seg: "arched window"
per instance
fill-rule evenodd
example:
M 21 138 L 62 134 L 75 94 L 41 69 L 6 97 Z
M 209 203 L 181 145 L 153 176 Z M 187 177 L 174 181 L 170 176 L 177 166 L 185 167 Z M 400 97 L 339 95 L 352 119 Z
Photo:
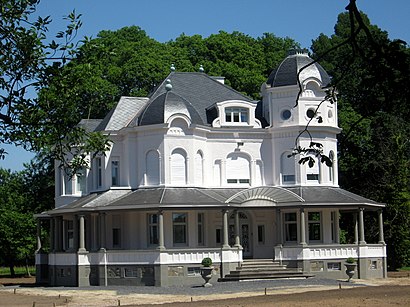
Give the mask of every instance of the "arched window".
M 234 153 L 229 155 L 226 160 L 226 178 L 228 184 L 250 184 L 250 171 L 249 160 L 243 155 L 238 154 Z
M 313 166 L 311 167 L 310 168 L 308 161 L 306 164 L 305 162 L 306 172 L 306 178 L 308 183 L 319 183 L 320 177 L 320 166 L 319 161 L 315 156 L 311 156 L 314 160 L 315 161 Z
M 146 157 L 146 173 L 145 184 L 148 185 L 158 185 L 160 182 L 160 171 L 159 154 L 156 150 L 151 150 L 147 152 Z
M 171 157 L 171 184 L 180 185 L 185 185 L 186 183 L 186 154 L 184 150 L 180 149 L 176 149 L 172 152 Z
M 203 185 L 203 156 L 201 151 L 198 151 L 195 156 L 195 162 L 194 166 L 195 176 L 195 184 L 200 186 Z
M 295 183 L 295 157 L 293 156 L 287 157 L 292 153 L 288 152 L 286 152 L 282 154 L 281 159 L 281 176 L 282 184 L 291 184 Z
M 331 151 L 329 153 L 329 159 L 331 160 L 332 164 L 332 166 L 327 168 L 330 170 L 329 171 L 329 181 L 333 183 L 334 181 L 334 153 L 335 152 Z

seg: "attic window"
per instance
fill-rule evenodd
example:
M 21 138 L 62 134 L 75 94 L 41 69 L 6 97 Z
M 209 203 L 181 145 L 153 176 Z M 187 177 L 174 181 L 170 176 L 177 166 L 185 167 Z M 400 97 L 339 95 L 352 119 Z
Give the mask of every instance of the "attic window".
M 243 123 L 248 122 L 248 117 L 249 119 L 248 113 L 248 109 L 246 108 L 226 108 L 225 111 L 225 120 L 228 124 L 228 122 L 233 123 Z

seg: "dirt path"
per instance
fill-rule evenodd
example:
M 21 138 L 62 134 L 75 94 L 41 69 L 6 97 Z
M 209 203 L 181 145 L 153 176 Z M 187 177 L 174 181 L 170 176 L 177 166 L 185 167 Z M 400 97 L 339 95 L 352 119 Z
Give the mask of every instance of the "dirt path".
M 269 290 L 266 295 L 262 292 L 245 292 L 191 297 L 187 295 L 158 295 L 138 294 L 118 295 L 114 290 L 82 290 L 53 289 L 30 287 L 24 287 L 13 289 L 0 287 L 0 306 L 33 306 L 37 307 L 46 306 L 118 306 L 149 306 L 153 304 L 163 304 L 163 306 L 192 306 L 201 307 L 218 306 L 222 307 L 235 306 L 336 306 L 390 306 L 395 305 L 410 306 L 410 278 L 395 278 L 360 281 L 356 282 L 367 283 L 367 287 L 350 287 L 344 284 L 341 290 L 328 287 L 293 288 Z M 12 284 L 11 280 L 7 279 L 8 283 L 1 279 L 0 283 Z M 27 285 L 29 281 L 25 280 Z

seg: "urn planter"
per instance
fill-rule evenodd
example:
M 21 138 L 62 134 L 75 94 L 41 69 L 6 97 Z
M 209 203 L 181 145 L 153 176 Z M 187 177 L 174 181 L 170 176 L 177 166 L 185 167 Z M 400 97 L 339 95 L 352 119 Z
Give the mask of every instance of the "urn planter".
M 200 271 L 201 273 L 201 275 L 205 282 L 203 285 L 205 287 L 210 287 L 213 285 L 209 282 L 212 277 L 213 273 L 213 267 L 202 267 Z
M 345 263 L 346 269 L 346 273 L 348 277 L 348 280 L 347 280 L 349 283 L 354 275 L 357 264 L 355 263 Z

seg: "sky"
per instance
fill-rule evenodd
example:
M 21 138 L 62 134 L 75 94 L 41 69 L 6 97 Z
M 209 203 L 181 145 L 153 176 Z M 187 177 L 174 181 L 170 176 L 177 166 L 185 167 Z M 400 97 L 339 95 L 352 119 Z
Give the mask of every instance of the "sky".
M 79 40 L 85 36 L 96 37 L 100 30 L 116 30 L 126 26 L 136 25 L 146 31 L 147 35 L 161 42 L 174 40 L 183 33 L 187 35 L 201 34 L 205 38 L 222 30 L 227 32 L 238 31 L 253 37 L 259 37 L 266 33 L 272 33 L 279 37 L 289 37 L 300 43 L 303 48 L 310 48 L 312 40 L 318 37 L 320 33 L 331 35 L 337 20 L 338 14 L 345 11 L 348 0 L 204 0 L 200 1 L 190 0 L 50 0 L 41 0 L 37 13 L 40 17 L 50 15 L 53 20 L 49 35 L 52 36 L 65 27 L 63 17 L 68 15 L 74 9 L 77 14 L 82 14 L 83 25 L 78 34 Z M 390 39 L 401 39 L 410 44 L 410 0 L 357 0 L 357 7 L 367 14 L 371 22 L 389 33 Z M 23 169 L 23 163 L 29 161 L 34 155 L 23 150 L 10 146 L 5 146 L 6 150 L 9 154 L 4 160 L 0 160 L 0 167 L 7 168 L 17 171 Z

